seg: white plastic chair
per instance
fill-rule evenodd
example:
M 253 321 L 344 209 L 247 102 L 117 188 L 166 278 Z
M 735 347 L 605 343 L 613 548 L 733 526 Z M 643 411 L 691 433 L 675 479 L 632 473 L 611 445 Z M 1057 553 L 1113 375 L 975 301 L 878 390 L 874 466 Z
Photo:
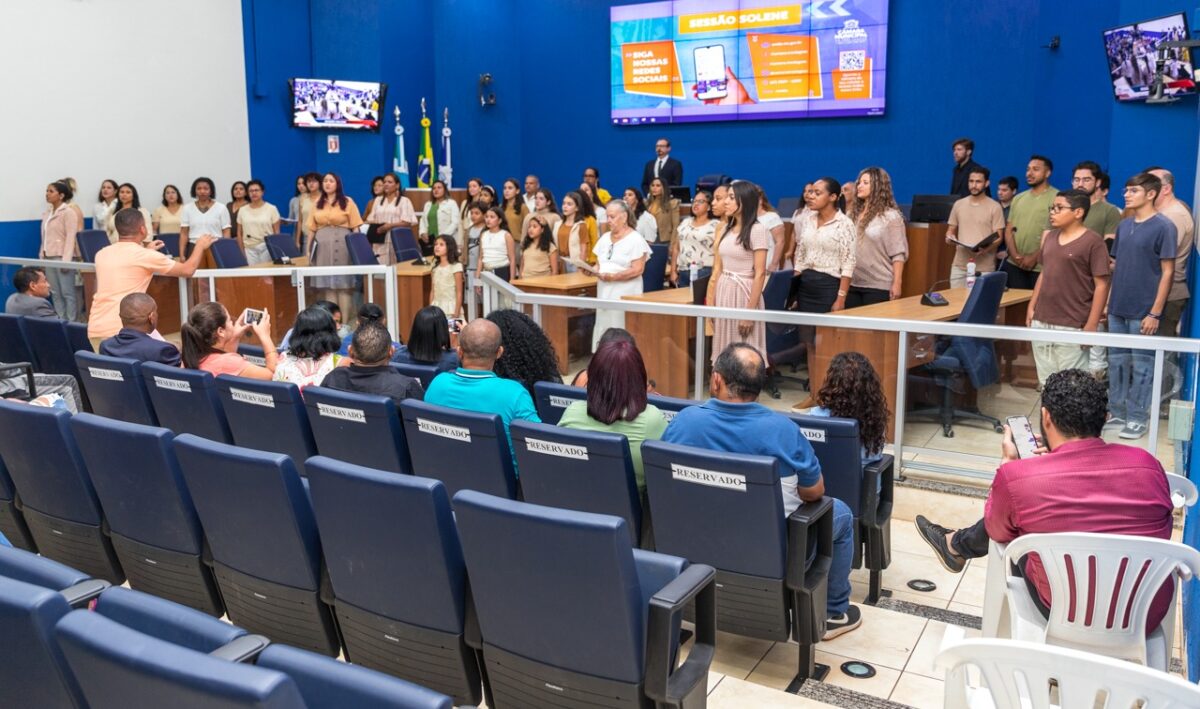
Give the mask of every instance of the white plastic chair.
M 1200 572 L 1200 551 L 1172 541 L 1125 535 L 1084 533 L 1028 534 L 1009 543 L 1003 555 L 1004 570 L 1029 553 L 1036 553 L 1041 560 L 1051 592 L 1052 601 L 1048 620 L 1040 614 L 1023 578 L 1005 573 L 1006 598 L 1010 616 L 1010 634 L 1013 639 L 1064 646 L 1139 663 L 1166 672 L 1172 648 L 1176 598 L 1160 625 L 1147 637 L 1147 618 L 1152 601 L 1165 580 L 1174 579 L 1176 596 L 1182 583 Z
M 1193 709 L 1200 705 L 1200 687 L 1175 676 L 1116 659 L 1072 649 L 1010 640 L 972 639 L 944 649 L 937 657 L 938 665 L 947 669 L 944 690 L 944 709 L 1029 709 L 1113 707 L 1127 708 L 1137 706 L 1147 709 Z M 970 684 L 970 668 L 977 668 L 981 681 L 977 687 Z
M 989 546 L 984 602 L 982 613 L 982 636 L 986 638 L 1008 637 L 1010 622 L 1009 612 L 1005 601 L 1007 569 L 1004 564 L 1004 553 L 1007 545 L 992 541 Z M 1166 473 L 1173 505 L 1177 511 L 1195 505 L 1199 496 L 1196 485 L 1187 478 L 1174 474 Z M 1168 648 L 1173 648 L 1174 622 L 1165 629 Z M 1174 618 L 1173 612 L 1170 617 Z

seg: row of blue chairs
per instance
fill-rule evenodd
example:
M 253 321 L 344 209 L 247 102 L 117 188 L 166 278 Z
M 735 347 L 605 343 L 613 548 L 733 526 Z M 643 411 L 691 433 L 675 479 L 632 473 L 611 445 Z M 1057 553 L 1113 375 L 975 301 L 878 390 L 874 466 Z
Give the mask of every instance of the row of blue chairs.
M 441 481 L 365 468 L 318 456 L 307 461 L 307 481 L 287 456 L 261 452 L 101 417 L 0 402 L 0 446 L 34 542 L 41 553 L 116 584 L 127 571 L 131 585 L 218 616 L 223 610 L 233 623 L 281 642 L 331 656 L 343 649 L 348 660 L 422 684 L 466 703 L 479 703 L 480 682 L 489 677 L 489 706 L 526 706 L 589 698 L 634 706 L 702 693 L 716 631 L 714 570 L 677 557 L 635 549 L 622 519 L 532 505 L 466 490 L 451 498 Z M 684 607 L 694 601 L 698 643 L 681 667 L 674 661 Z M 65 452 L 52 471 L 33 469 L 39 451 L 53 445 Z M 78 507 L 95 514 L 91 525 L 70 518 Z M 70 549 L 55 541 L 62 533 L 76 534 Z
M 93 352 L 85 324 L 57 319 L 16 315 L 0 313 L 0 362 L 9 363 L 27 362 L 31 364 L 35 371 L 47 374 L 65 374 L 80 377 L 74 355 L 76 351 Z
M 408 709 L 450 709 L 451 698 L 408 682 L 285 645 L 273 644 L 266 638 L 164 599 L 101 581 L 49 559 L 23 551 L 0 546 L 0 632 L 6 640 L 0 647 L 0 697 L 5 705 L 48 708 L 158 706 L 253 707 L 331 709 L 338 707 L 404 707 Z

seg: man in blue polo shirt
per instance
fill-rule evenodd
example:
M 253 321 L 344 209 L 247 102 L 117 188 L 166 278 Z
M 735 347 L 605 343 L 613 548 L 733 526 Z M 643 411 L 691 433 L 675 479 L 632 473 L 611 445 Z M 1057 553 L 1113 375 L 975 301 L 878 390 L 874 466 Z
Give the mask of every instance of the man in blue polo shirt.
M 495 324 L 483 317 L 469 322 L 459 333 L 457 352 L 461 365 L 456 371 L 439 374 L 430 384 L 424 399 L 428 403 L 451 408 L 497 415 L 501 417 L 507 435 L 512 420 L 540 421 L 535 406 L 528 392 L 520 382 L 498 377 L 492 370 L 496 360 L 503 355 L 501 332 Z
M 780 464 L 780 484 L 785 515 L 790 515 L 804 502 L 820 500 L 824 494 L 824 485 L 819 462 L 810 444 L 794 422 L 756 402 L 767 379 L 764 359 L 756 349 L 746 343 L 733 343 L 721 352 L 714 363 L 710 384 L 711 399 L 699 406 L 693 406 L 680 411 L 669 424 L 662 438 L 666 442 L 725 452 L 776 457 Z M 842 500 L 833 499 L 833 556 L 828 580 L 826 641 L 861 626 L 861 611 L 849 602 L 851 587 L 849 575 L 853 557 L 853 515 Z

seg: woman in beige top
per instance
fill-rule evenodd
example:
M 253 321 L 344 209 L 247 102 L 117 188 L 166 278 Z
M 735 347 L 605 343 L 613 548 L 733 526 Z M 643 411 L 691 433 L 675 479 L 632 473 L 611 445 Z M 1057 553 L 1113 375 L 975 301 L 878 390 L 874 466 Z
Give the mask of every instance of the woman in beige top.
M 650 184 L 649 196 L 646 209 L 656 220 L 658 238 L 660 242 L 674 242 L 680 222 L 680 200 L 670 198 L 668 189 L 663 181 L 659 178 L 654 178 Z
M 859 174 L 856 184 L 855 198 L 849 206 L 848 215 L 855 224 L 858 234 L 856 263 L 846 304 L 848 308 L 883 302 L 901 297 L 903 272 L 909 249 L 903 217 L 894 199 L 891 178 L 881 167 L 867 167 Z
M 42 217 L 41 230 L 42 241 L 38 258 L 49 260 L 74 261 L 77 253 L 76 238 L 81 223 L 76 213 L 66 201 L 74 195 L 67 182 L 58 181 L 47 186 L 45 196 L 48 208 Z M 51 284 L 55 312 L 60 319 L 75 320 L 77 304 L 75 293 L 75 270 L 52 268 L 46 270 L 46 275 Z
M 125 208 L 133 208 L 141 212 L 148 230 L 146 242 L 153 241 L 154 232 L 152 219 L 148 210 L 141 206 L 137 190 L 131 183 L 124 183 L 119 186 L 117 193 L 117 201 L 109 211 L 106 227 L 107 234 L 111 243 L 115 243 L 118 239 L 114 218 L 117 212 Z
M 248 263 L 252 265 L 270 262 L 271 258 L 265 242 L 266 237 L 279 232 L 281 220 L 279 212 L 275 206 L 262 200 L 266 189 L 260 180 L 251 179 L 246 187 L 250 202 L 240 209 L 236 218 L 236 233 L 239 243 L 247 258 Z
M 503 197 L 502 206 L 507 226 L 510 233 L 521 233 L 527 216 L 529 212 L 522 196 L 520 183 L 514 178 L 507 178 L 504 182 L 502 188 Z
M 303 176 L 306 192 L 300 196 L 298 209 L 299 219 L 296 229 L 297 237 L 297 246 L 306 257 L 311 255 L 313 232 L 309 230 L 309 221 L 316 203 L 321 197 L 322 176 L 315 172 L 310 172 Z
M 570 192 L 565 195 L 562 204 L 563 218 L 556 230 L 552 229 L 561 254 L 570 261 L 583 261 L 595 265 L 596 256 L 591 252 L 595 242 L 588 227 L 586 203 L 580 192 Z M 576 266 L 570 265 L 567 271 L 574 271 Z
M 179 234 L 181 226 L 181 213 L 183 206 L 180 192 L 176 186 L 167 184 L 162 191 L 161 206 L 156 209 L 152 216 L 152 220 L 154 233 L 161 235 L 166 234 Z
M 85 219 L 83 211 L 73 199 L 74 194 L 78 193 L 78 188 L 76 180 L 71 177 L 65 177 L 57 181 L 66 184 L 70 189 L 72 196 L 65 199 L 64 203 L 75 212 L 78 222 L 78 229 L 82 231 L 85 227 Z
M 333 173 L 325 173 L 321 183 L 322 193 L 308 218 L 307 229 L 314 235 L 315 249 L 312 266 L 349 266 L 351 262 L 345 242 L 345 235 L 363 224 L 358 208 L 352 199 L 345 194 L 340 178 Z M 321 276 L 312 278 L 312 285 L 317 291 L 315 299 L 330 300 L 338 304 L 342 312 L 351 312 L 353 308 L 353 293 L 359 278 L 352 275 L 340 276 Z
M 371 215 L 367 220 L 372 226 L 368 235 L 372 243 L 372 249 L 381 264 L 388 265 L 395 263 L 396 259 L 391 243 L 390 234 L 392 229 L 402 227 L 412 228 L 418 221 L 411 200 L 405 196 L 398 177 L 390 173 L 382 178 L 382 194 L 372 200 Z

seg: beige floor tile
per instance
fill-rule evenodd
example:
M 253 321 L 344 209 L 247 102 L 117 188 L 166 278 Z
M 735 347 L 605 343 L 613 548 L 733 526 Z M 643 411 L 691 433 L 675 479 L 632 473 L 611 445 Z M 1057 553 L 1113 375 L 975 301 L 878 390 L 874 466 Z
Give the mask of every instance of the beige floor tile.
M 927 621 L 918 617 L 865 605 L 860 605 L 863 618 L 862 627 L 830 641 L 819 643 L 819 651 L 864 661 L 898 670 L 902 670 Z
M 913 593 L 919 597 L 927 597 L 944 601 L 952 600 L 960 580 L 960 575 L 947 572 L 931 553 L 915 554 L 893 550 L 891 564 L 884 574 L 884 586 L 906 593 Z M 915 579 L 931 580 L 937 587 L 928 593 L 915 592 L 908 588 L 908 582 Z
M 744 709 L 751 707 L 758 709 L 809 709 L 824 708 L 829 705 L 758 684 L 726 676 L 716 687 L 708 697 L 707 706 L 711 709 Z
M 899 486 L 895 488 L 893 515 L 893 524 L 897 524 L 902 520 L 912 521 L 919 513 L 948 528 L 959 528 L 973 524 L 981 518 L 983 513 L 984 500 L 957 495 L 936 492 L 910 487 Z
M 982 563 L 970 565 L 961 575 L 963 579 L 951 600 L 955 602 L 982 607 L 984 600 L 984 593 L 987 581 L 986 560 L 978 560 Z
M 718 632 L 715 654 L 710 670 L 737 679 L 745 679 L 771 648 L 774 643 L 768 640 L 755 639 L 722 632 Z
M 725 675 L 715 672 L 710 671 L 708 674 L 707 685 L 707 694 L 711 694 L 719 684 L 725 677 Z
M 894 702 L 922 709 L 934 709 L 943 706 L 944 694 L 944 681 L 906 672 L 899 679 L 889 699 Z
M 934 679 L 944 679 L 944 673 L 935 667 L 935 659 L 942 649 L 942 645 L 947 629 L 952 627 L 943 622 L 930 620 L 927 624 L 916 647 L 910 656 L 908 663 L 904 669 L 905 674 L 914 673 Z M 980 637 L 980 630 L 965 628 L 956 628 L 954 632 L 964 639 Z
M 876 667 L 876 675 L 868 679 L 855 679 L 843 673 L 839 667 L 844 663 L 858 658 L 837 655 L 817 650 L 816 655 L 816 662 L 830 666 L 829 673 L 823 683 L 844 687 L 885 699 L 889 696 L 900 675 L 901 671 L 881 666 Z M 796 673 L 799 648 L 795 643 L 777 643 L 749 677 L 747 681 L 782 690 L 791 682 Z
M 941 436 L 941 428 L 939 424 L 922 421 L 914 421 L 910 422 L 906 420 L 904 428 L 904 444 L 908 446 L 927 447 L 931 439 L 935 436 Z
M 967 614 L 982 617 L 982 607 L 953 601 L 951 601 L 947 606 L 948 610 Z
M 939 434 L 933 437 L 926 446 L 931 449 L 975 454 L 996 457 L 1000 455 L 1001 434 L 995 432 L 991 425 L 985 422 L 964 420 L 956 423 L 953 428 L 955 436 L 948 438 Z M 1024 414 L 1024 411 L 1009 411 L 1006 415 L 1013 415 Z M 1002 422 L 1006 416 L 999 416 Z

